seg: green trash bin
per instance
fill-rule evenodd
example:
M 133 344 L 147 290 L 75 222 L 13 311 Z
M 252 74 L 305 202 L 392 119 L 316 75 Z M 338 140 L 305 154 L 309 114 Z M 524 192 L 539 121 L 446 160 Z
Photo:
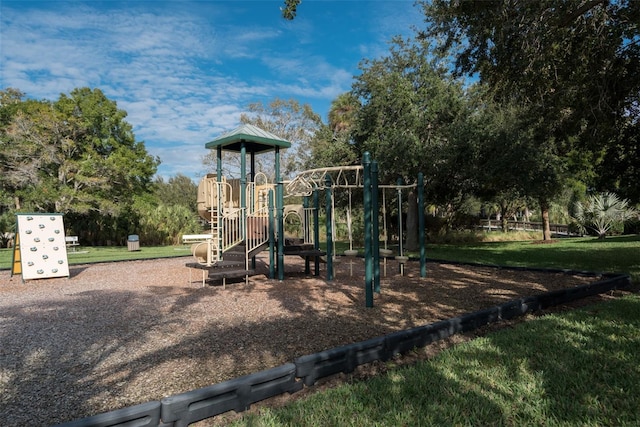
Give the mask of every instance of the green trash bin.
M 138 235 L 129 235 L 127 239 L 128 252 L 129 251 L 138 251 L 140 250 L 140 246 L 139 237 Z

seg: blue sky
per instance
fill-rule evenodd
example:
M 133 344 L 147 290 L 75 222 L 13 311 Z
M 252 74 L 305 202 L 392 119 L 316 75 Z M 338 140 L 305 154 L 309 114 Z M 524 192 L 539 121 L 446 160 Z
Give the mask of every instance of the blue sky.
M 423 23 L 419 9 L 406 0 L 346 1 L 304 0 L 294 21 L 281 19 L 282 0 L 242 1 L 22 1 L 0 0 L 0 88 L 14 87 L 26 93 L 28 97 L 53 100 L 77 87 L 99 88 L 128 113 L 127 121 L 132 125 L 137 139 L 145 142 L 148 151 L 163 161 L 157 173 L 167 178 L 180 172 L 196 180 L 206 171 L 202 163 L 205 143 L 238 125 L 240 115 L 251 102 L 269 102 L 277 97 L 307 103 L 326 120 L 330 103 L 339 94 L 349 90 L 362 58 L 377 59 L 387 52 L 392 35 L 412 35 L 411 26 Z

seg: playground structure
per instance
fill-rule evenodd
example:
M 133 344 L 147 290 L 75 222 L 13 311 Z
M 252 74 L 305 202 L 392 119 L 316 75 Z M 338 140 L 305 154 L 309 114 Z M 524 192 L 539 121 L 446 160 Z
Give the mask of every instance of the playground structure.
M 357 253 L 353 248 L 351 230 L 351 193 L 353 189 L 362 189 L 364 193 L 365 233 L 365 266 L 367 287 L 379 293 L 380 255 L 383 259 L 386 276 L 386 260 L 392 253 L 387 247 L 388 238 L 385 195 L 387 190 L 397 191 L 400 211 L 402 204 L 402 190 L 417 185 L 395 185 L 377 186 L 377 163 L 371 161 L 367 152 L 362 165 L 330 167 L 303 171 L 285 185 L 280 176 L 280 149 L 290 147 L 291 143 L 252 125 L 243 125 L 205 144 L 205 148 L 216 149 L 217 171 L 204 177 L 198 186 L 198 213 L 209 225 L 209 233 L 183 236 L 183 243 L 192 243 L 192 253 L 196 262 L 187 263 L 188 267 L 203 270 L 203 286 L 206 272 L 210 280 L 221 279 L 225 287 L 227 278 L 247 278 L 255 272 L 255 256 L 262 251 L 269 249 L 269 277 L 284 280 L 284 258 L 287 254 L 305 258 L 305 273 L 310 274 L 310 261 L 315 261 L 314 275 L 318 276 L 320 259 L 326 262 L 327 280 L 333 279 L 335 221 L 333 215 L 335 209 L 333 191 L 339 188 L 348 191 L 347 225 L 349 232 L 350 248 L 345 253 L 351 264 Z M 222 151 L 240 153 L 240 179 L 227 179 L 222 174 Z M 266 175 L 255 171 L 255 155 L 272 151 L 275 155 L 273 183 L 270 183 Z M 319 222 L 320 196 L 323 191 L 325 199 L 327 252 L 319 249 Z M 300 220 L 301 236 L 294 238 L 285 238 L 284 221 L 291 214 Z M 378 192 L 382 188 L 383 204 L 383 233 L 384 248 L 380 248 Z M 284 205 L 285 191 L 287 196 L 302 197 L 303 204 Z M 398 259 L 402 274 L 407 259 L 404 255 L 400 236 Z M 421 176 L 419 176 L 418 193 L 422 192 Z M 398 229 L 402 230 L 402 215 L 398 215 L 400 223 Z M 250 170 L 247 174 L 247 154 L 249 159 Z M 420 259 L 424 263 L 423 248 Z M 421 239 L 421 249 L 425 245 Z
M 279 279 L 283 279 L 285 247 L 288 255 L 315 256 L 317 265 L 323 252 L 319 251 L 316 238 L 314 243 L 310 234 L 310 210 L 298 206 L 283 206 L 283 184 L 280 177 L 280 150 L 292 146 L 289 142 L 254 126 L 245 124 L 207 143 L 205 148 L 217 150 L 217 172 L 204 177 L 198 187 L 198 214 L 209 224 L 209 232 L 205 234 L 183 236 L 183 242 L 192 244 L 192 252 L 197 262 L 187 263 L 188 267 L 203 270 L 203 285 L 207 271 L 209 279 L 222 279 L 224 286 L 227 278 L 250 277 L 255 271 L 255 255 L 269 247 L 270 259 L 270 278 L 275 278 L 276 271 Z M 240 178 L 227 180 L 222 174 L 222 151 L 240 153 Z M 303 238 L 285 242 L 284 235 L 284 217 L 292 213 L 299 216 L 304 232 Z M 266 175 L 255 171 L 255 155 L 273 151 L 275 155 L 273 183 L 269 183 Z M 247 154 L 249 158 L 249 173 L 247 173 Z

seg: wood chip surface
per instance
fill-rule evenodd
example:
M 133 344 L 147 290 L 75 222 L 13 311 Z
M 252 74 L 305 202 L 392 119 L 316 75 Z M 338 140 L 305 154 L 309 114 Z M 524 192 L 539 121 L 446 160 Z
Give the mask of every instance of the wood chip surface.
M 352 266 L 346 258 L 335 264 L 335 279 L 328 283 L 324 263 L 319 277 L 305 277 L 303 260 L 297 257 L 285 257 L 285 281 L 269 280 L 266 256 L 258 260 L 257 271 L 261 273 L 246 281 L 227 281 L 225 289 L 219 283 L 202 286 L 201 271 L 187 268 L 190 257 L 70 266 L 70 278 L 34 280 L 23 283 L 19 276 L 11 277 L 9 271 L 0 271 L 0 419 L 16 426 L 47 426 L 162 398 L 291 362 L 300 356 L 487 308 L 516 298 L 584 284 L 597 278 L 551 273 L 536 273 L 493 268 L 427 263 L 427 278 L 419 278 L 420 265 L 416 262 L 408 262 L 404 276 L 399 275 L 399 265 L 392 260 L 381 267 L 381 293 L 375 295 L 373 308 L 365 308 L 363 259 L 355 259 Z

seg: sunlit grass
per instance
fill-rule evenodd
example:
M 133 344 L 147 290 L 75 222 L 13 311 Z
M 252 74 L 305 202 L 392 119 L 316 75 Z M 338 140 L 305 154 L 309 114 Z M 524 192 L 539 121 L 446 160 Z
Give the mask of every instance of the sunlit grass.
M 262 409 L 258 415 L 247 415 L 233 426 L 359 426 L 363 425 L 382 426 L 414 425 L 427 426 L 454 425 L 528 426 L 606 425 L 627 426 L 636 425 L 640 396 L 640 296 L 634 295 L 561 315 L 552 315 L 530 321 L 444 351 L 434 358 L 411 367 L 392 370 L 381 376 L 318 393 L 278 409 Z

